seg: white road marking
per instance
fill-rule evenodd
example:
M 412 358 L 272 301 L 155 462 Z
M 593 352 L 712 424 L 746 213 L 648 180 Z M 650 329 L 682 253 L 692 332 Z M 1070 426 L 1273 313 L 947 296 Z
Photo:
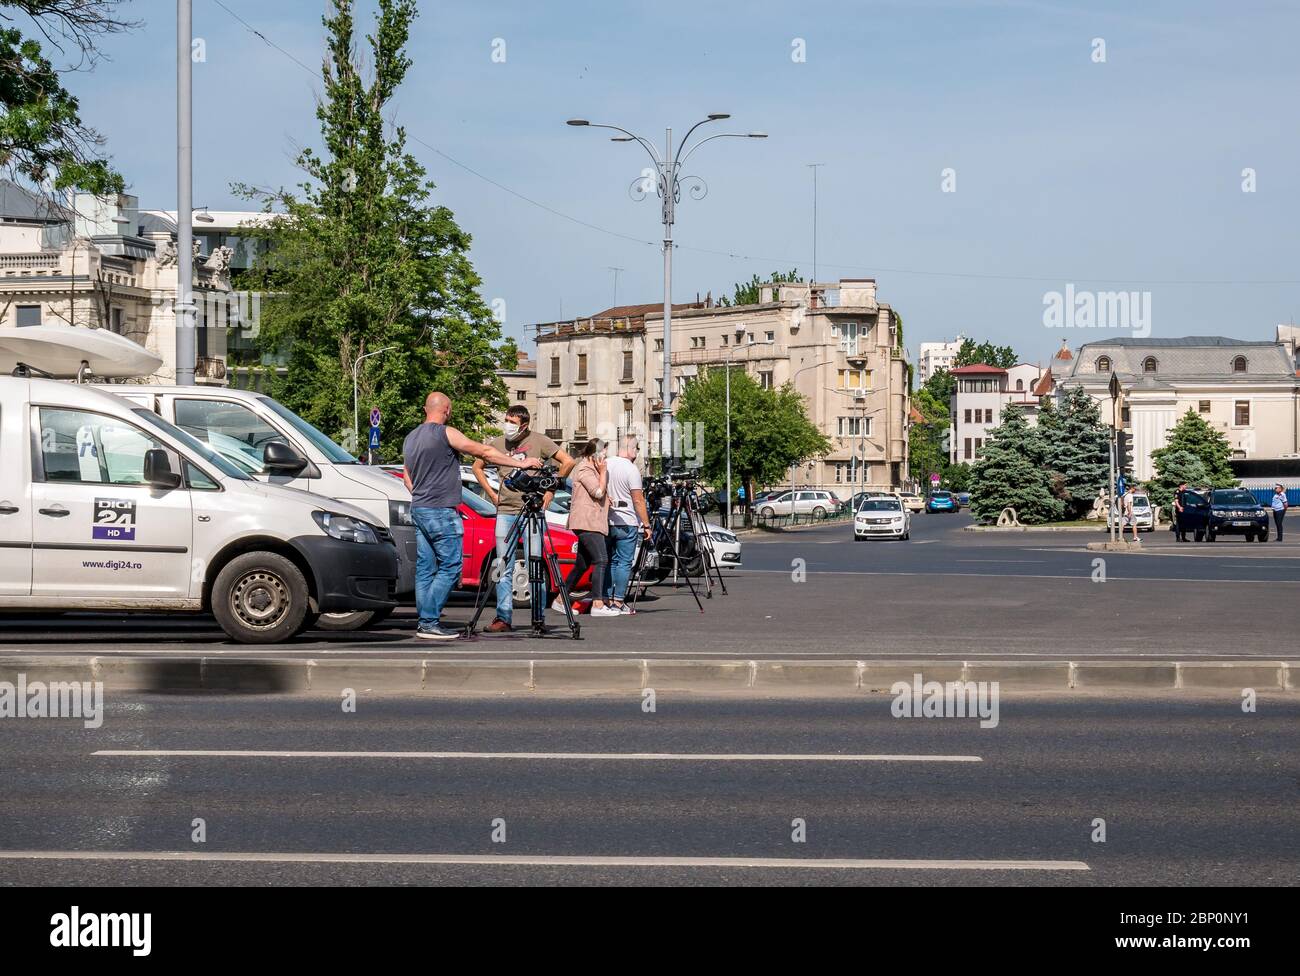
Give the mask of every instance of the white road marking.
M 181 851 L 0 851 L 0 861 L 26 860 L 285 863 L 463 865 L 485 866 L 746 868 L 767 869 L 1061 871 L 1091 871 L 1086 862 L 1063 860 L 969 859 L 909 859 L 646 856 L 517 855 L 373 853 L 203 852 Z
M 694 753 L 464 752 L 435 751 L 337 751 L 255 750 L 97 750 L 92 755 L 105 757 L 248 758 L 351 758 L 465 760 L 655 761 L 780 762 L 982 762 L 981 757 L 964 755 L 850 754 L 754 754 Z
M 1134 582 L 1173 582 L 1183 584 L 1201 583 L 1208 584 L 1231 583 L 1248 584 L 1252 586 L 1281 585 L 1292 587 L 1296 585 L 1296 580 L 1264 580 L 1145 577 L 1137 576 L 1120 576 L 1113 573 L 1108 575 L 1111 581 Z M 922 577 L 985 578 L 987 574 L 976 572 L 926 572 L 906 571 L 824 570 L 810 567 L 808 575 L 824 575 Z M 996 579 L 1018 579 L 1090 581 L 1089 571 L 1081 569 L 1079 575 L 1049 574 L 1016 574 L 1002 573 L 996 574 Z M 747 572 L 790 575 L 790 569 L 751 569 Z

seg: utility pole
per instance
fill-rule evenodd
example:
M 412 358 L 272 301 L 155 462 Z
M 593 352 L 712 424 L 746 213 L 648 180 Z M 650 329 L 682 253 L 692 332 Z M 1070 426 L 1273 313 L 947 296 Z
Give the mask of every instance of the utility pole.
M 192 289 L 193 264 L 192 233 L 192 0 L 177 0 L 177 218 L 177 290 L 174 308 L 175 320 L 175 383 L 182 386 L 194 384 L 196 360 L 195 313 Z
M 617 307 L 618 278 L 621 271 L 626 270 L 618 267 L 608 266 L 608 270 L 613 271 L 613 296 L 612 307 Z
M 811 297 L 811 286 L 817 283 L 817 250 L 818 228 L 818 169 L 826 164 L 820 163 L 814 163 L 806 165 L 812 170 L 813 176 L 813 227 L 812 244 L 813 260 L 812 275 L 810 281 L 810 299 Z

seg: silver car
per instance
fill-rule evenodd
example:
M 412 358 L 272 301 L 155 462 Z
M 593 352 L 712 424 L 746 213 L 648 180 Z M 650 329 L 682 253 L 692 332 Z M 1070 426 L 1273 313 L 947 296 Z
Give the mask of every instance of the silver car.
M 840 507 L 838 499 L 829 491 L 819 490 L 797 490 L 793 492 L 787 491 L 775 497 L 764 500 L 758 508 L 758 515 L 763 518 L 795 514 L 823 518 L 834 512 Z

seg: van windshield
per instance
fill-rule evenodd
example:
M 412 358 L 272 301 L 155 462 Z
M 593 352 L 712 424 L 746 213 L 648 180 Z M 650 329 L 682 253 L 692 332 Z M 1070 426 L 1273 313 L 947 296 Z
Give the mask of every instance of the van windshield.
M 143 407 L 135 407 L 131 410 L 138 418 L 150 426 L 163 432 L 182 444 L 190 452 L 218 469 L 224 476 L 238 480 L 251 480 L 248 474 L 221 455 L 186 432 L 164 420 L 152 411 Z
M 357 459 L 333 441 L 328 436 L 283 405 L 268 397 L 260 397 L 259 400 L 276 415 L 291 425 L 296 431 L 302 435 L 333 464 L 360 464 Z

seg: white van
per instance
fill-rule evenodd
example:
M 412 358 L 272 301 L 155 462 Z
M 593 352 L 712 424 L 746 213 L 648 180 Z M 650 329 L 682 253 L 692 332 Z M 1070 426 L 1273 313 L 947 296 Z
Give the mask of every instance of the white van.
M 306 490 L 367 510 L 372 521 L 388 528 L 397 547 L 399 561 L 397 598 L 412 603 L 417 544 L 411 513 L 411 495 L 405 484 L 376 466 L 366 466 L 301 417 L 269 396 L 251 391 L 218 387 L 115 384 L 97 387 L 145 407 L 205 444 L 259 481 Z M 377 623 L 386 613 L 327 614 L 316 623 L 319 629 L 349 630 Z
M 266 643 L 282 641 L 313 625 L 321 613 L 388 613 L 395 605 L 397 554 L 384 521 L 369 510 L 320 495 L 264 483 L 141 404 L 85 385 L 17 375 L 0 377 L 0 570 L 0 608 L 47 609 L 112 609 L 211 612 L 228 635 L 241 642 Z

